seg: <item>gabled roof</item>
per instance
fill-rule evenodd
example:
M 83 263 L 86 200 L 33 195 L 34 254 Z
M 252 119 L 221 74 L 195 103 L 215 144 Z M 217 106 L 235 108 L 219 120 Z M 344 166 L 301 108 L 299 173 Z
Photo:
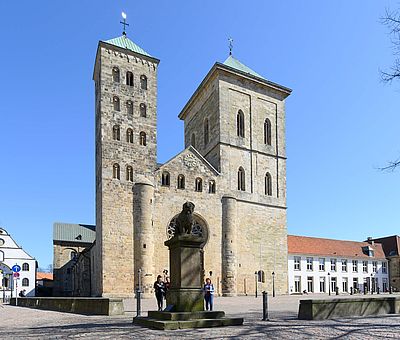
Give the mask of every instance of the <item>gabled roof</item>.
M 399 256 L 400 254 L 400 238 L 398 235 L 396 235 L 385 237 L 379 238 L 375 238 L 371 240 L 377 243 L 382 244 L 382 246 L 386 256 Z
M 223 65 L 233 68 L 244 73 L 247 73 L 256 77 L 261 78 L 265 80 L 267 80 L 267 79 L 263 77 L 253 70 L 242 63 L 231 55 L 229 55 L 229 56 L 223 63 Z
M 153 57 L 136 44 L 125 35 L 122 35 L 122 36 L 104 41 L 105 42 L 112 45 L 122 48 L 127 49 L 136 53 L 144 55 L 150 57 L 154 58 Z
M 204 165 L 212 172 L 215 174 L 213 175 L 219 176 L 220 174 L 217 169 L 214 168 L 198 151 L 191 145 L 189 145 L 189 146 L 178 154 L 173 157 L 163 164 L 159 164 L 159 169 L 165 166 L 174 160 L 186 151 L 189 151 L 197 157 L 201 162 Z
M 45 279 L 49 280 L 53 280 L 53 273 L 41 272 L 37 272 L 36 275 L 36 280 L 41 280 Z
M 371 258 L 378 259 L 384 259 L 385 255 L 381 244 L 377 243 L 373 245 L 367 242 L 360 242 L 330 239 L 310 237 L 290 235 L 288 235 L 288 254 L 299 254 L 323 256 L 340 257 L 360 258 L 371 259 Z M 369 256 L 363 252 L 363 247 L 370 247 L 374 252 L 374 256 Z
M 60 241 L 78 243 L 93 243 L 95 240 L 95 236 L 96 234 L 94 225 L 76 224 L 64 223 L 60 223 L 56 222 L 53 226 L 53 241 Z

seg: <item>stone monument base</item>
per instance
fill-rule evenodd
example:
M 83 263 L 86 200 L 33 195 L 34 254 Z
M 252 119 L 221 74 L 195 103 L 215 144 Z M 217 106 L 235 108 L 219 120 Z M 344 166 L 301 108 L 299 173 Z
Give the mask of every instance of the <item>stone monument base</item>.
M 225 318 L 225 313 L 222 311 L 208 311 L 186 312 L 168 312 L 148 311 L 148 317 L 138 317 L 134 319 L 134 324 L 150 328 L 162 330 L 191 329 L 189 328 L 204 328 L 228 326 L 238 326 L 243 324 L 243 318 Z

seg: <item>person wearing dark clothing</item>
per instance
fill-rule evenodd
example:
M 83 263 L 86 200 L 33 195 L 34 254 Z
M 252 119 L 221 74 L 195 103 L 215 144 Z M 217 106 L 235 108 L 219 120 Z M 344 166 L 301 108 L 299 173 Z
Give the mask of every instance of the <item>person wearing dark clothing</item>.
M 165 285 L 160 274 L 157 277 L 157 281 L 155 281 L 154 286 L 155 294 L 157 301 L 158 307 L 158 311 L 162 311 L 163 303 L 163 298 L 165 294 Z

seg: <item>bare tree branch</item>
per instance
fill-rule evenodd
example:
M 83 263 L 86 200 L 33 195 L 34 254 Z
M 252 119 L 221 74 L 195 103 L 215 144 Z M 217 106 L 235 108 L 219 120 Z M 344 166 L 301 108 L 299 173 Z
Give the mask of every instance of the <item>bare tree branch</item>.
M 400 166 L 400 159 L 395 160 L 397 161 L 389 161 L 387 166 L 379 168 L 378 168 L 379 170 L 389 172 L 393 172 L 396 168 Z

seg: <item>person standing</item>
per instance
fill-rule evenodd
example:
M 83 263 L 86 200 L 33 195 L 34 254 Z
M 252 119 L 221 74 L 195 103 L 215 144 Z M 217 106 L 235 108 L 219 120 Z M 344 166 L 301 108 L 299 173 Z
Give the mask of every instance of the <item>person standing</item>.
M 208 310 L 212 311 L 213 309 L 213 303 L 214 291 L 214 287 L 212 283 L 210 278 L 207 278 L 203 288 L 204 292 L 204 297 L 206 305 L 206 309 L 208 312 Z
M 162 311 L 163 303 L 163 298 L 165 294 L 165 285 L 160 274 L 157 277 L 157 281 L 155 281 L 154 286 L 155 294 L 157 301 L 158 307 L 158 311 Z

